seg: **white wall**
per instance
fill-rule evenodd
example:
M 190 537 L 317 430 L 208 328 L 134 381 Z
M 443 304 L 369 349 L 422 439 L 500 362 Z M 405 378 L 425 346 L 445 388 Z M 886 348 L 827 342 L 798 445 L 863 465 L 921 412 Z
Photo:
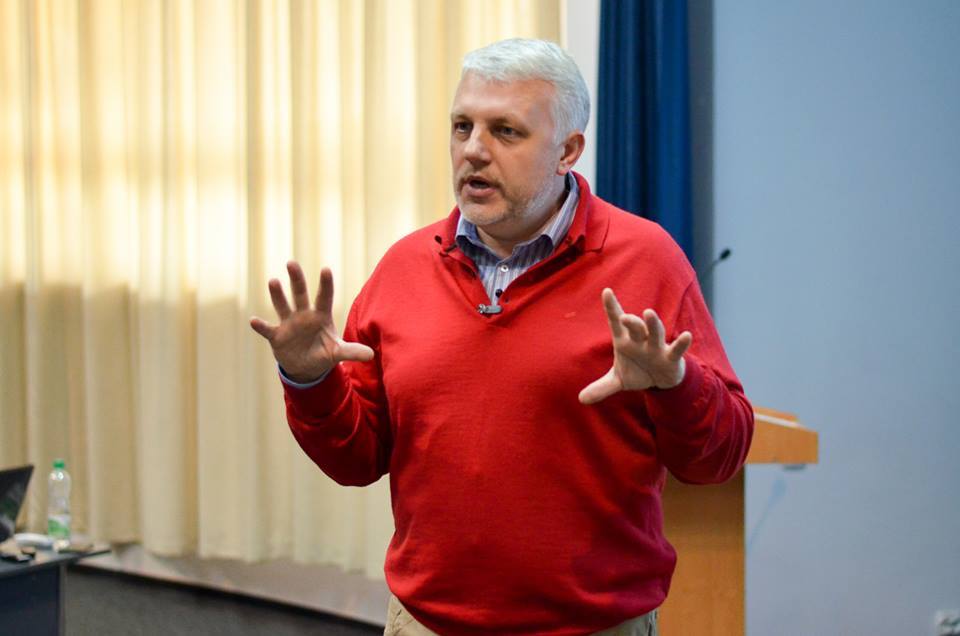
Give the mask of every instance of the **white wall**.
M 586 141 L 584 152 L 574 169 L 584 176 L 593 189 L 595 188 L 596 142 L 596 116 L 598 47 L 599 39 L 599 0 L 566 0 L 564 6 L 564 39 L 562 44 L 576 61 L 590 92 L 591 114 L 585 135 Z
M 960 607 L 960 344 L 957 325 L 960 304 L 960 2 L 876 0 L 769 2 L 762 0 L 717 0 L 714 4 L 714 197 L 715 246 L 732 246 L 734 257 L 715 272 L 714 315 L 735 367 L 755 403 L 792 411 L 821 433 L 821 464 L 799 472 L 760 467 L 748 469 L 748 631 L 750 635 L 930 634 L 934 609 Z

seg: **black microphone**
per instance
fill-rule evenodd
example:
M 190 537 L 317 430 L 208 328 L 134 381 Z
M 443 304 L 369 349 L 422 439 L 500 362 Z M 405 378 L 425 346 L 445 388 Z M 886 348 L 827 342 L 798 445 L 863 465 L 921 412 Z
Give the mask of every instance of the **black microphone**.
M 724 248 L 717 257 L 711 262 L 703 273 L 699 275 L 700 285 L 703 286 L 708 281 L 714 270 L 721 262 L 729 258 L 732 254 L 732 250 L 729 248 Z

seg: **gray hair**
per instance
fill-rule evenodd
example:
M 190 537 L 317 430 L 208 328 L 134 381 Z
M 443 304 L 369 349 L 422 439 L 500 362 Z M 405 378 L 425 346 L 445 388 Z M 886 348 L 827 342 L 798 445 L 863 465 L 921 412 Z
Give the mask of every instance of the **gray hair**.
M 589 119 L 590 109 L 589 93 L 585 82 L 573 58 L 555 43 L 543 40 L 514 38 L 496 42 L 468 53 L 463 60 L 461 79 L 468 73 L 474 73 L 486 81 L 507 82 L 522 80 L 543 80 L 553 85 L 556 93 L 552 108 L 555 125 L 555 141 L 559 142 L 572 132 L 585 130 Z

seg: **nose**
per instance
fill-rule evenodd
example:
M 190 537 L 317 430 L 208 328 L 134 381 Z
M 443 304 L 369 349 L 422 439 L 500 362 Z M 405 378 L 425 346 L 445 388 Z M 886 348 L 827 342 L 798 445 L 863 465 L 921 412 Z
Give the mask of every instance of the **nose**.
M 486 141 L 483 137 L 482 131 L 475 127 L 471 132 L 470 136 L 466 141 L 463 148 L 464 158 L 473 164 L 485 164 L 490 162 L 490 153 Z

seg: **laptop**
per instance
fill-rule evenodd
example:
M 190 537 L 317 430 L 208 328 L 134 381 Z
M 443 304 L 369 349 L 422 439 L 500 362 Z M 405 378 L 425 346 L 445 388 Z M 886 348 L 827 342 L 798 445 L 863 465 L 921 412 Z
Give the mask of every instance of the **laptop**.
M 33 470 L 33 464 L 20 467 L 0 470 L 0 544 L 15 533 L 16 521 L 26 494 Z

